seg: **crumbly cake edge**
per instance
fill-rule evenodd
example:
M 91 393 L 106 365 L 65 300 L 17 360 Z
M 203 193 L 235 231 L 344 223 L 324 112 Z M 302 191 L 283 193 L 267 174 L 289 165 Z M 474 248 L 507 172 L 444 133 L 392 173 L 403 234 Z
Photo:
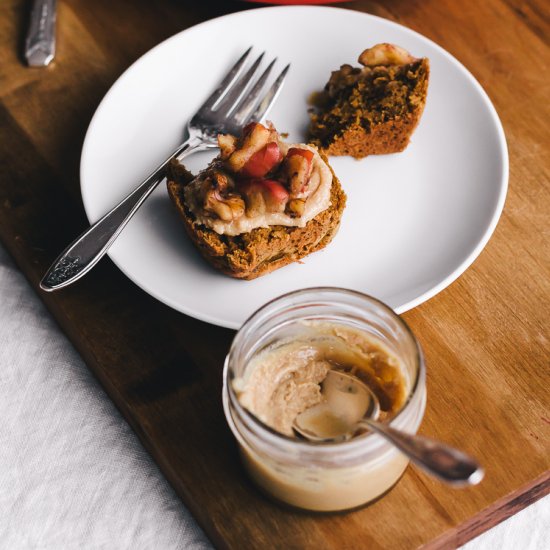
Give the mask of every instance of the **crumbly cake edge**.
M 275 226 L 268 228 L 257 228 L 244 235 L 239 235 L 234 237 L 218 234 L 206 226 L 196 223 L 193 215 L 185 205 L 183 191 L 184 187 L 193 177 L 182 165 L 171 164 L 167 184 L 168 192 L 182 219 L 188 236 L 201 254 L 214 268 L 231 277 L 250 280 L 269 273 L 288 264 L 299 261 L 306 256 L 327 246 L 334 237 L 339 227 L 346 200 L 346 196 L 337 177 L 329 164 L 325 154 L 321 152 L 321 156 L 330 168 L 333 178 L 331 190 L 331 205 L 308 222 L 304 228 L 297 227 Z

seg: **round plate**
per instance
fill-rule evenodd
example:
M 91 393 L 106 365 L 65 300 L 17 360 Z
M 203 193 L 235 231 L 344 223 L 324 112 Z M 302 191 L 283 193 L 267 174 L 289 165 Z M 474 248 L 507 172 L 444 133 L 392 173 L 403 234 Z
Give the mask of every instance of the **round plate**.
M 173 36 L 144 55 L 119 78 L 98 107 L 87 133 L 81 158 L 81 187 L 84 205 L 90 222 L 96 221 L 140 182 L 182 140 L 184 125 L 243 51 L 253 43 L 256 55 L 267 50 L 265 65 L 275 55 L 279 71 L 289 61 L 292 65 L 282 92 L 269 115 L 279 131 L 288 133 L 290 142 L 303 142 L 308 123 L 307 100 L 310 93 L 323 87 L 332 71 L 344 63 L 354 63 L 362 50 L 379 42 L 396 43 L 418 57 L 427 56 L 431 64 L 431 78 L 425 112 L 408 148 L 403 153 L 369 157 L 360 161 L 339 156 L 330 160 L 349 198 L 338 235 L 326 249 L 254 281 L 234 280 L 215 271 L 199 255 L 188 240 L 180 220 L 162 184 L 144 204 L 109 251 L 110 257 L 132 281 L 161 301 L 190 316 L 225 327 L 238 328 L 251 313 L 267 301 L 286 292 L 310 286 L 337 286 L 362 291 L 383 301 L 400 313 L 425 301 L 449 285 L 473 262 L 491 236 L 504 205 L 508 177 L 508 161 L 505 137 L 495 109 L 479 84 L 455 58 L 426 38 L 402 26 L 374 16 L 336 8 L 295 6 L 256 9 L 213 19 Z M 189 158 L 188 167 L 194 171 L 206 166 L 213 155 L 201 152 Z

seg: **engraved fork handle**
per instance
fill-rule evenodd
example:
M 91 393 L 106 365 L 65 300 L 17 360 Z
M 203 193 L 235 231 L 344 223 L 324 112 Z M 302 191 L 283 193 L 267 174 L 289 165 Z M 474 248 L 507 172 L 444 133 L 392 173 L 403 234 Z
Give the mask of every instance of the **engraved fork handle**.
M 182 159 L 194 152 L 206 148 L 206 144 L 198 138 L 194 137 L 187 140 L 177 148 L 169 158 L 165 161 L 142 183 L 132 192 L 99 220 L 91 226 L 65 249 L 51 266 L 40 283 L 40 287 L 46 291 L 52 291 L 68 286 L 82 277 L 95 266 L 104 255 L 126 225 L 145 200 L 165 177 L 166 167 L 173 158 Z

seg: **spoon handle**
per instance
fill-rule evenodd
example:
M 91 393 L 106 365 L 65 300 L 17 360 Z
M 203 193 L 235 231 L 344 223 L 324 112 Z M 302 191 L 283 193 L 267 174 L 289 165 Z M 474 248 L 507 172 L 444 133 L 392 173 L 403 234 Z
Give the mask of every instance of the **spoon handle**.
M 465 486 L 474 485 L 480 482 L 484 475 L 484 470 L 475 459 L 454 448 L 435 440 L 423 436 L 413 435 L 397 430 L 379 422 L 364 419 L 361 423 L 390 441 L 404 454 L 410 458 L 415 464 L 434 476 L 447 483 L 457 486 Z

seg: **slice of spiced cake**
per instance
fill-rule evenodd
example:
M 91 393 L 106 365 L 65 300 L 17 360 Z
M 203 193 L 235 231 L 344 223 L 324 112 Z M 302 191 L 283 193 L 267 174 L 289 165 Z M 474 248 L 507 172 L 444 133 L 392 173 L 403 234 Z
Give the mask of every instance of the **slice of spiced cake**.
M 338 228 L 346 197 L 325 156 L 320 154 L 315 147 L 304 144 L 285 144 L 273 126 L 253 123 L 244 128 L 242 136 L 218 135 L 220 155 L 204 170 L 195 177 L 175 162 L 171 167 L 168 176 L 168 191 L 182 218 L 188 235 L 205 259 L 218 270 L 234 278 L 253 279 L 304 257 L 326 246 L 333 238 Z
M 310 112 L 311 121 L 309 135 L 311 142 L 328 155 L 348 155 L 359 159 L 372 154 L 383 154 L 399 152 L 406 148 L 413 132 L 418 124 L 426 102 L 430 70 L 428 58 L 416 58 L 400 47 L 385 43 L 377 45 L 362 52 L 358 60 L 362 67 L 356 67 L 346 64 L 332 74 L 323 91 L 316 96 L 314 102 L 315 106 Z

